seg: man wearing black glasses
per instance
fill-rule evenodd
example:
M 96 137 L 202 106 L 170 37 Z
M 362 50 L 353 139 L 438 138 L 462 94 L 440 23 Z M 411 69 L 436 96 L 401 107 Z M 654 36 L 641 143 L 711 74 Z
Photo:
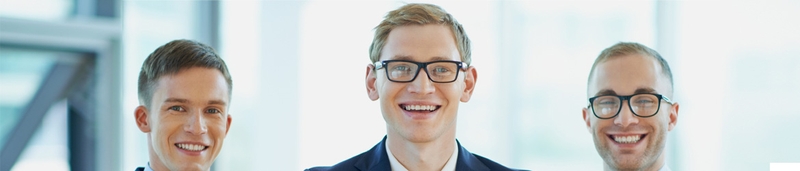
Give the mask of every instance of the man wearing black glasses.
M 458 170 L 511 170 L 503 166 L 483 157 L 470 153 L 456 141 L 456 119 L 459 102 L 469 102 L 477 79 L 477 70 L 470 65 L 471 59 L 470 42 L 462 26 L 453 17 L 438 6 L 427 4 L 408 4 L 386 14 L 385 18 L 375 29 L 375 35 L 370 50 L 371 63 L 366 68 L 366 88 L 369 98 L 380 103 L 382 115 L 386 123 L 387 136 L 370 150 L 331 167 L 316 167 L 308 170 L 329 170 L 333 171 L 374 170 L 386 171 L 421 170 L 451 171 Z
M 671 71 L 667 63 L 656 51 L 638 43 L 626 43 L 622 42 L 604 50 L 595 61 L 589 74 L 587 93 L 589 104 L 581 111 L 587 127 L 592 134 L 597 151 L 604 161 L 604 170 L 670 171 L 666 165 L 663 150 L 665 145 L 667 133 L 673 129 L 677 122 L 679 105 L 670 99 L 673 95 L 673 81 Z

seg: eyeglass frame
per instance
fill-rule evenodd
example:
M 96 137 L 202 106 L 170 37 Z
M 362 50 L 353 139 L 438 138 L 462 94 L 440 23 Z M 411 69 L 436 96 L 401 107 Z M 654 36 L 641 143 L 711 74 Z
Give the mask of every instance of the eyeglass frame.
M 653 93 L 638 93 L 631 95 L 627 96 L 611 95 L 602 95 L 596 96 L 589 98 L 589 104 L 587 107 L 591 109 L 594 116 L 598 118 L 599 119 L 611 119 L 616 117 L 621 113 L 623 104 L 622 106 L 623 101 L 628 101 L 629 110 L 630 110 L 632 114 L 638 117 L 644 118 L 648 118 L 657 115 L 660 110 L 661 102 L 666 102 L 671 105 L 673 105 L 673 102 L 667 97 L 661 94 Z M 644 94 L 648 94 L 656 96 L 658 99 L 658 106 L 654 113 L 654 114 L 648 116 L 644 116 L 637 114 L 636 113 L 632 108 L 630 100 L 633 96 L 641 95 Z M 619 100 L 620 98 L 620 105 L 617 111 L 613 116 L 605 118 L 601 117 L 598 116 L 594 108 L 593 101 L 602 96 L 616 96 Z
M 459 71 L 466 71 L 466 63 L 459 61 L 445 60 L 441 60 L 426 62 L 418 62 L 407 60 L 385 60 L 383 61 L 379 61 L 374 63 L 375 67 L 375 70 L 384 69 L 388 80 L 399 83 L 404 83 L 413 82 L 419 74 L 420 71 L 424 68 L 426 76 L 430 79 L 429 80 L 435 83 L 450 83 L 455 82 L 458 78 Z M 414 74 L 413 78 L 408 81 L 397 81 L 392 79 L 389 75 L 388 70 L 385 66 L 392 62 L 406 62 L 416 64 L 418 67 Z M 436 63 L 438 62 L 444 62 L 453 63 L 457 65 L 457 71 L 455 76 L 453 80 L 449 81 L 436 81 L 432 79 L 427 68 L 428 65 L 432 63 Z

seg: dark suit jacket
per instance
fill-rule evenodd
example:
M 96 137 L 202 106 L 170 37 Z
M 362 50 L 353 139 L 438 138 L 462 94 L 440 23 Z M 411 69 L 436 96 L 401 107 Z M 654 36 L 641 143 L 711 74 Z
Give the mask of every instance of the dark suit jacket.
M 391 171 L 388 155 L 385 149 L 385 145 L 386 137 L 384 137 L 382 141 L 369 150 L 333 166 L 327 167 L 314 167 L 305 170 L 307 171 Z M 511 171 L 513 170 L 481 156 L 471 153 L 464 148 L 457 142 L 459 151 L 455 171 Z

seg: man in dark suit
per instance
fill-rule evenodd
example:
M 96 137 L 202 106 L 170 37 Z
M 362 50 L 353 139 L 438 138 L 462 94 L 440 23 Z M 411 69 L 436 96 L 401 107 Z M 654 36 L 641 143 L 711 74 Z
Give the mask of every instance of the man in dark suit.
M 135 122 L 140 130 L 147 134 L 147 140 L 149 152 L 149 161 L 145 167 L 138 167 L 136 171 L 208 171 L 223 146 L 223 141 L 230 127 L 232 118 L 228 113 L 232 83 L 231 77 L 224 62 L 211 47 L 191 40 L 175 40 L 158 48 L 145 59 L 139 76 L 138 87 L 139 106 L 134 111 Z
M 368 95 L 371 100 L 380 102 L 382 115 L 386 123 L 387 134 L 382 141 L 368 151 L 330 167 L 318 167 L 307 169 L 314 171 L 319 170 L 342 171 L 392 170 L 396 171 L 409 170 L 440 170 L 444 171 L 463 170 L 511 170 L 484 157 L 469 153 L 456 139 L 456 118 L 459 102 L 469 102 L 477 79 L 477 71 L 471 64 L 470 41 L 461 25 L 452 16 L 436 5 L 426 4 L 408 4 L 386 14 L 385 18 L 375 29 L 375 35 L 370 51 L 371 64 L 366 67 L 366 87 Z

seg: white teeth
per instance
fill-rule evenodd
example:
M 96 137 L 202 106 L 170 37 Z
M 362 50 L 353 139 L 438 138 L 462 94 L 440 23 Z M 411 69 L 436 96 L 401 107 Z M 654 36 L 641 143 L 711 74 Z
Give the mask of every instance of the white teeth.
M 419 111 L 423 110 L 428 111 L 432 111 L 436 109 L 436 106 L 430 105 L 405 105 L 404 108 L 406 110 L 415 110 Z
M 638 135 L 633 135 L 629 136 L 613 136 L 615 141 L 619 143 L 627 143 L 625 144 L 635 143 L 639 141 L 641 137 Z
M 201 151 L 205 149 L 205 146 L 193 144 L 177 144 L 177 145 L 179 148 L 191 151 Z

